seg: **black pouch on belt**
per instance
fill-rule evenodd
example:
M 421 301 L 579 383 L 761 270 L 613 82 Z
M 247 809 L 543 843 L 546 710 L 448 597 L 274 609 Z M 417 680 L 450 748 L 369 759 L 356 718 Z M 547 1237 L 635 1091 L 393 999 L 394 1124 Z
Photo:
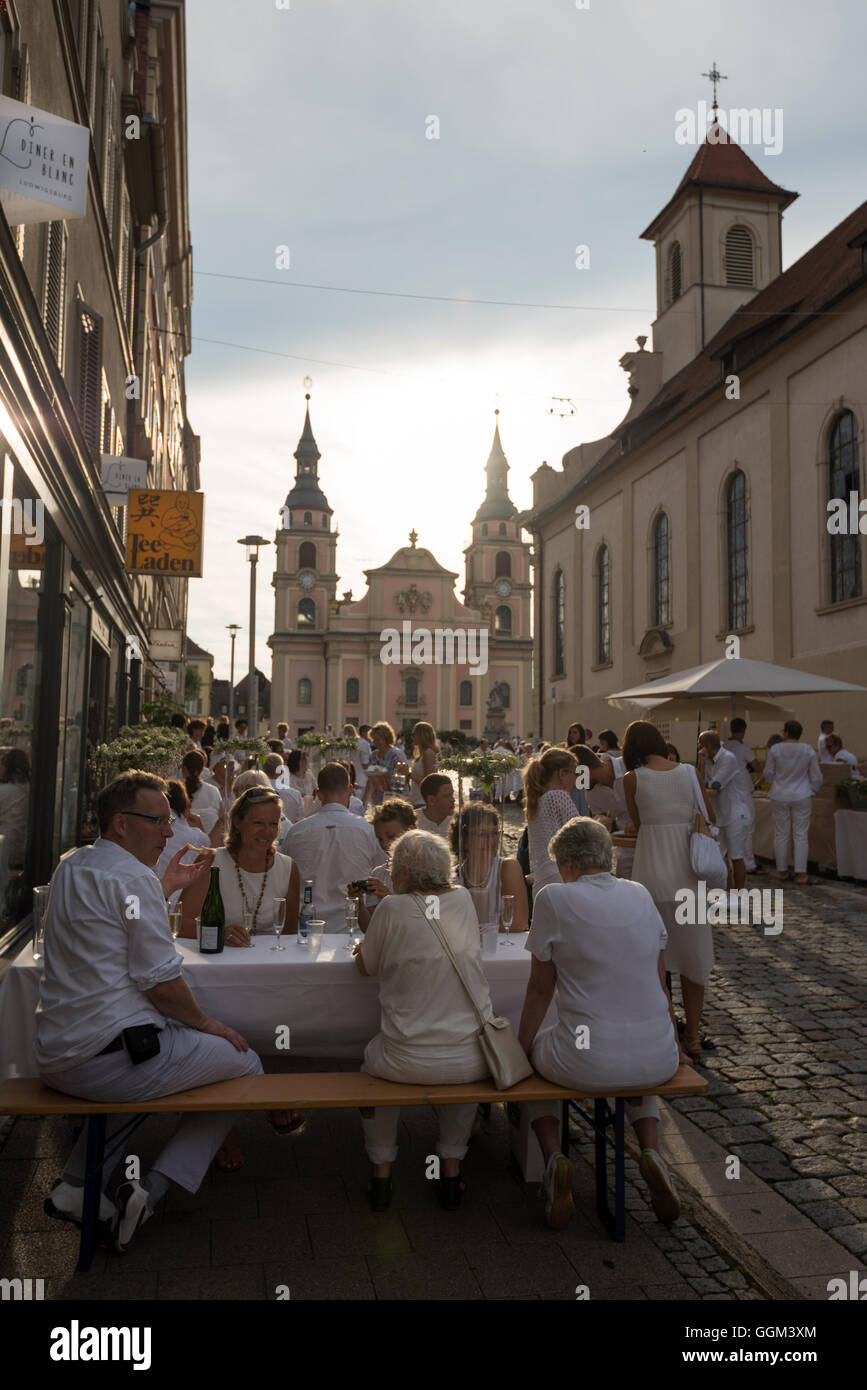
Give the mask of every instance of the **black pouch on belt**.
M 146 1024 L 127 1028 L 123 1030 L 124 1043 L 132 1063 L 137 1065 L 145 1062 L 160 1053 L 160 1044 L 159 1031 L 154 1024 Z

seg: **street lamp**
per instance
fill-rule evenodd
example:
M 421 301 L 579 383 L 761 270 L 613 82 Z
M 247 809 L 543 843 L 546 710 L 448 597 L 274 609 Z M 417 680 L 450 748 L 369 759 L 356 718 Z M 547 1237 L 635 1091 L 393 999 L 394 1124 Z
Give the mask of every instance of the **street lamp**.
M 230 632 L 231 644 L 229 710 L 228 719 L 230 731 L 230 737 L 232 737 L 234 714 L 234 680 L 235 658 L 235 644 L 237 632 L 241 630 L 240 625 L 235 624 L 227 625 L 227 630 Z
M 255 664 L 255 625 L 256 603 L 256 571 L 259 547 L 270 544 L 266 538 L 256 535 L 249 535 L 237 541 L 246 548 L 246 557 L 250 562 L 251 567 L 250 588 L 249 653 L 249 704 L 250 708 L 249 723 L 250 737 L 258 737 L 258 694 Z

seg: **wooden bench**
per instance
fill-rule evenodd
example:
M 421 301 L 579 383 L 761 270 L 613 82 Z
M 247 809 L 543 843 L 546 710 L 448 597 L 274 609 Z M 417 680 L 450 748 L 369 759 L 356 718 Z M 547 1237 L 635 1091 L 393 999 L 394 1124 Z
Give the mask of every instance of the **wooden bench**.
M 86 1174 L 78 1269 L 89 1270 L 93 1256 L 104 1162 L 150 1114 L 269 1110 L 301 1110 L 510 1102 L 546 1101 L 562 1103 L 562 1150 L 568 1155 L 570 1105 L 595 1129 L 596 1209 L 615 1241 L 625 1240 L 625 1099 L 646 1093 L 673 1098 L 705 1093 L 709 1083 L 689 1066 L 682 1066 L 668 1082 L 645 1090 L 609 1093 L 616 1101 L 613 1115 L 608 1112 L 605 1095 L 562 1088 L 535 1074 L 507 1091 L 499 1091 L 489 1082 L 454 1085 L 416 1085 L 384 1081 L 360 1071 L 264 1074 L 215 1083 L 147 1101 L 101 1103 L 75 1098 L 48 1088 L 37 1078 L 17 1078 L 0 1083 L 0 1115 L 63 1115 L 83 1117 L 87 1124 Z M 133 1119 L 112 1136 L 112 1148 L 106 1155 L 104 1118 L 110 1114 L 129 1114 Z M 608 1205 L 607 1144 L 611 1142 L 614 1152 L 615 1212 Z M 579 1101 L 593 1101 L 593 1119 L 578 1105 Z M 614 1137 L 609 1142 L 605 1130 L 613 1123 Z

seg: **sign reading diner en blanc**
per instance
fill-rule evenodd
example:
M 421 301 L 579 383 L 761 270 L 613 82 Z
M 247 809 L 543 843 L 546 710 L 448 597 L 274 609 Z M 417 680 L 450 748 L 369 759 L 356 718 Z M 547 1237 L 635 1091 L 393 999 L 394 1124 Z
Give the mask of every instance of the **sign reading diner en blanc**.
M 126 560 L 126 572 L 176 575 L 182 577 L 202 577 L 203 523 L 204 494 L 200 492 L 183 492 L 168 490 L 130 489 L 128 496 L 128 530 Z
M 0 204 L 11 225 L 85 217 L 88 181 L 89 130 L 68 120 L 5 96 L 0 96 Z

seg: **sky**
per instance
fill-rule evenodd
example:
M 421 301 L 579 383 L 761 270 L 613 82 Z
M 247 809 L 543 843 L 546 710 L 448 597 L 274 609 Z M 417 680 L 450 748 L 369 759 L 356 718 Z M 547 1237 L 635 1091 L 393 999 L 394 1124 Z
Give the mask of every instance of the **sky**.
M 729 0 L 725 6 L 697 6 L 693 1 L 573 0 L 321 0 L 187 0 L 189 190 L 194 269 L 193 350 L 186 364 L 189 419 L 202 441 L 201 485 L 206 495 L 204 579 L 190 582 L 189 636 L 215 656 L 214 676 L 229 676 L 228 623 L 240 623 L 236 679 L 247 669 L 249 570 L 237 538 L 256 531 L 273 542 L 261 552 L 257 593 L 257 666 L 271 674 L 267 638 L 274 628 L 273 541 L 293 473 L 308 388 L 322 484 L 338 529 L 338 592 L 364 593 L 364 569 L 383 564 L 415 531 L 442 564 L 461 573 L 472 517 L 482 499 L 496 408 L 514 504 L 532 505 L 532 474 L 544 460 L 557 468 L 568 448 L 609 434 L 628 410 L 627 377 L 617 363 L 655 318 L 654 250 L 639 234 L 671 197 L 696 149 L 676 142 L 677 112 L 713 99 L 707 70 L 719 67 L 719 105 L 782 111 L 780 153 L 743 146 L 768 177 L 801 195 L 783 216 L 785 269 L 864 198 L 863 74 L 867 13 L 863 0 Z

